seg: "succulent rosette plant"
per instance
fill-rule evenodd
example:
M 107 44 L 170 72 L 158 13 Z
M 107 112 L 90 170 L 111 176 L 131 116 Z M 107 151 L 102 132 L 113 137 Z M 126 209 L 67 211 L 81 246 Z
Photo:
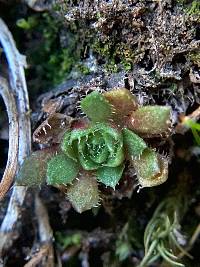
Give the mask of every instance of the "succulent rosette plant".
M 124 169 L 128 164 L 134 167 L 138 182 L 141 187 L 149 187 L 159 185 L 167 180 L 168 172 L 168 163 L 167 158 L 159 154 L 148 146 L 144 139 L 160 136 L 169 132 L 170 124 L 171 108 L 167 106 L 139 106 L 136 97 L 129 90 L 121 88 L 109 91 L 102 94 L 97 91 L 92 92 L 82 99 L 81 104 L 82 111 L 86 114 L 87 118 L 81 118 L 78 120 L 85 123 L 78 123 L 68 129 L 64 134 L 59 151 L 48 160 L 46 166 L 46 175 L 48 184 L 57 186 L 62 185 L 66 185 L 66 193 L 68 198 L 77 211 L 81 212 L 90 208 L 98 204 L 99 200 L 98 193 L 98 183 L 111 187 L 114 189 L 123 176 Z

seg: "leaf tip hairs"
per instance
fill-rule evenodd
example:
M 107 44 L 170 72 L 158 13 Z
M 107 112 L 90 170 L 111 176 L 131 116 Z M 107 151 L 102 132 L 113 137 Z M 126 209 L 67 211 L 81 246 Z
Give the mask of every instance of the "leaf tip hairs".
M 53 148 L 49 148 L 33 152 L 30 156 L 25 159 L 21 167 L 20 168 L 16 178 L 16 184 L 22 186 L 39 186 L 45 183 L 46 177 L 47 166 L 47 162 L 55 155 L 57 150 L 56 150 L 52 147 Z
M 132 164 L 135 169 L 137 177 L 138 182 L 140 186 L 140 188 L 157 186 L 163 183 L 167 180 L 168 176 L 168 159 L 160 155 L 156 152 L 149 148 L 146 148 L 143 152 L 139 158 L 136 158 L 132 160 Z
M 68 157 L 63 153 L 60 153 L 50 159 L 48 163 L 47 172 L 47 184 L 51 185 L 60 184 L 70 184 L 75 179 L 78 174 L 79 170 L 79 164 L 74 160 Z
M 161 135 L 166 134 L 168 133 L 171 125 L 171 107 L 167 106 L 159 106 L 156 105 L 152 106 L 146 106 L 140 107 L 135 111 L 132 112 L 128 120 L 127 125 L 128 123 L 128 128 L 140 134 L 145 135 L 148 137 L 152 137 Z
M 108 121 L 112 116 L 112 112 L 114 112 L 113 106 L 111 105 L 103 95 L 96 91 L 94 91 L 86 96 L 85 98 L 81 100 L 81 108 L 82 110 L 92 121 L 97 122 Z

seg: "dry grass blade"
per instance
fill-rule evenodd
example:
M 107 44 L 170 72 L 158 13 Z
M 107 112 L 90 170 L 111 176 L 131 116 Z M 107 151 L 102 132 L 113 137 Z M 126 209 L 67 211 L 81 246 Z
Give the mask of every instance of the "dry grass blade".
M 3 99 L 6 106 L 9 122 L 9 146 L 8 157 L 5 171 L 4 172 L 3 177 L 0 184 L 0 201 L 2 200 L 9 189 L 13 181 L 17 169 L 18 157 L 17 159 L 18 151 L 18 137 L 19 131 L 17 115 L 17 110 L 15 101 L 14 97 L 12 93 L 9 89 L 9 86 L 5 78 L 0 77 L 0 95 L 1 93 Z
M 186 116 L 181 116 L 180 119 L 181 120 L 178 124 L 175 129 L 177 133 L 181 133 L 183 134 L 190 128 L 186 126 L 187 121 L 191 120 L 195 122 L 197 122 L 200 118 L 200 106 L 190 114 Z

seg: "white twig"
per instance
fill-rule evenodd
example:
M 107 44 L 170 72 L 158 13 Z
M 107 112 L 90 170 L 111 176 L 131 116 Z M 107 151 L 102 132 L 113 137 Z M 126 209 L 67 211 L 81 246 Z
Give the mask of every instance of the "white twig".
M 17 49 L 15 43 L 11 34 L 5 23 L 0 18 L 0 41 L 7 59 L 8 64 L 9 68 L 9 78 L 11 89 L 15 96 L 17 107 L 18 118 L 19 126 L 19 137 L 18 161 L 21 165 L 26 156 L 30 153 L 31 149 L 31 136 L 30 119 L 28 115 L 29 109 L 29 104 L 28 95 L 25 77 L 24 70 L 26 66 L 25 57 L 20 54 Z M 12 232 L 20 216 L 21 212 L 20 206 L 22 206 L 26 193 L 26 187 L 19 187 L 14 185 L 13 191 L 10 200 L 7 211 L 0 229 L 0 257 L 2 254 L 4 249 L 12 245 L 13 238 Z
M 16 97 L 19 120 L 19 154 L 18 156 L 20 166 L 25 158 L 30 152 L 31 148 L 31 133 L 29 113 L 30 110 L 29 105 L 29 101 L 26 83 L 25 77 L 24 70 L 27 66 L 25 56 L 21 55 L 17 49 L 15 43 L 11 34 L 9 30 L 6 25 L 0 17 L 0 41 L 3 47 L 3 50 L 6 56 L 8 62 L 9 68 L 10 84 L 13 91 Z
M 49 217 L 46 208 L 39 197 L 37 195 L 35 198 L 35 212 L 37 216 L 38 220 L 38 227 L 39 235 L 41 243 L 45 243 L 52 242 L 53 234 L 52 230 L 49 224 Z

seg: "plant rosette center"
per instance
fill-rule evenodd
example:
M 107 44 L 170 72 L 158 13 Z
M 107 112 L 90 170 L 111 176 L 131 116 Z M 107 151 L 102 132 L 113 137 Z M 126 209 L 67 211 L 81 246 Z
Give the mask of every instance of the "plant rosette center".
M 95 170 L 101 167 L 116 167 L 120 165 L 124 159 L 123 144 L 123 138 L 121 132 L 118 130 L 113 128 L 107 124 L 103 123 L 97 123 L 97 124 L 88 128 L 84 130 L 75 129 L 65 135 L 62 145 L 62 149 L 66 154 L 69 157 L 75 160 L 79 160 L 79 161 L 84 170 Z
M 96 123 L 92 125 L 85 129 L 74 129 L 66 133 L 64 137 L 62 142 L 61 149 L 64 155 L 65 161 L 69 160 L 70 162 L 73 161 L 75 166 L 80 170 L 81 168 L 87 171 L 96 171 L 97 180 L 101 182 L 107 186 L 115 187 L 122 175 L 124 167 L 124 161 L 125 157 L 124 154 L 123 137 L 122 133 L 119 129 L 111 127 L 108 123 Z M 51 172 L 49 172 L 49 183 L 55 182 L 51 175 Z M 69 177 L 69 180 L 63 181 L 63 183 L 67 182 L 71 182 L 72 177 Z M 51 163 L 50 161 L 49 165 L 50 167 Z M 61 156 L 59 155 L 54 158 Z M 74 172 L 75 177 L 76 172 Z M 55 181 L 57 181 L 57 177 Z

